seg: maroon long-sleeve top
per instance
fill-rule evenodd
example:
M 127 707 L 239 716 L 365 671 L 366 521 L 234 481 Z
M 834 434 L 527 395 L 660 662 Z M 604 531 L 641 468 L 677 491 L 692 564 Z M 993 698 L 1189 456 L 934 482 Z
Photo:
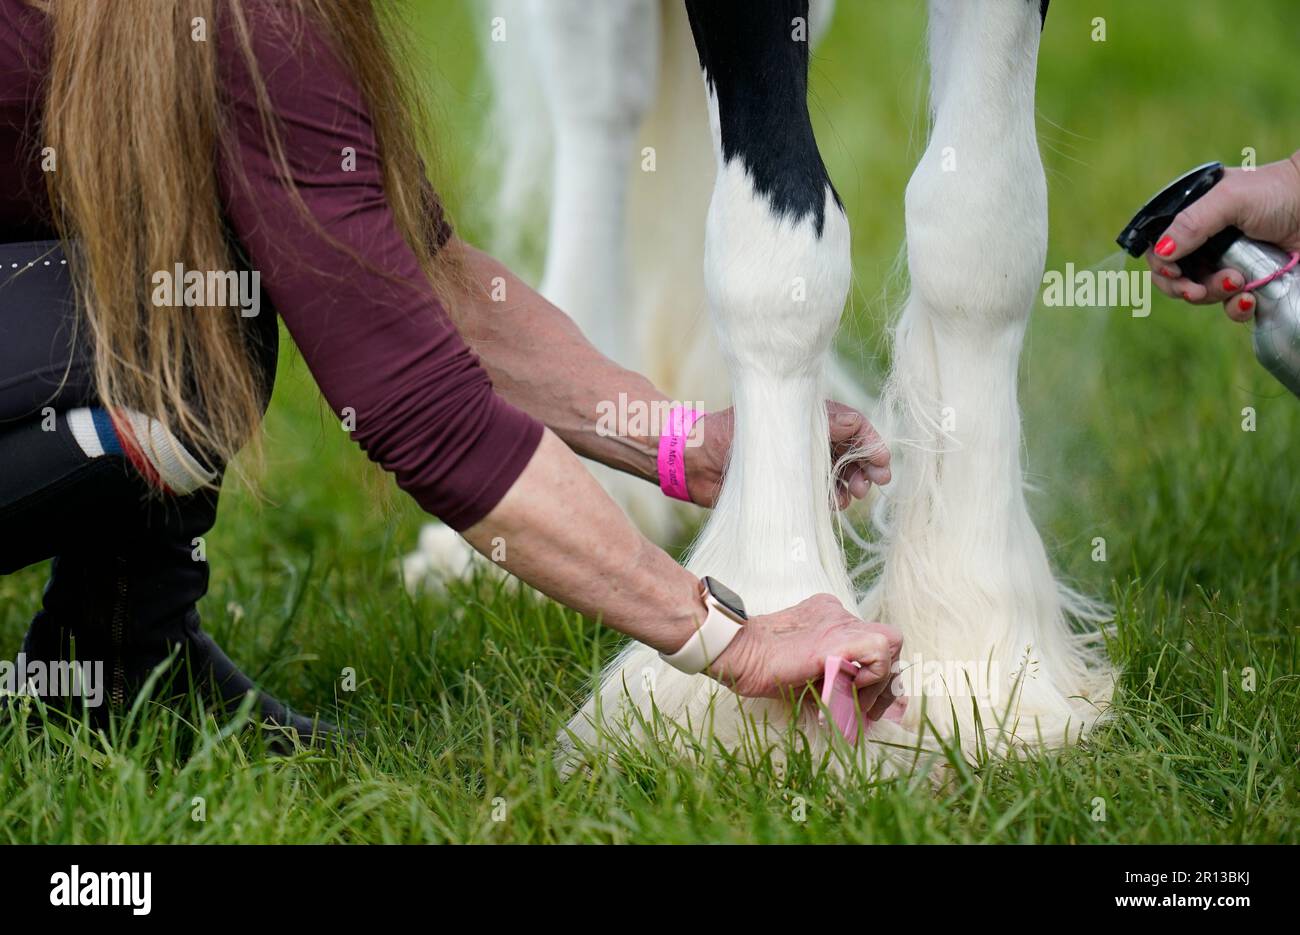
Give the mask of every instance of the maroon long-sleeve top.
M 257 62 L 278 120 L 291 175 L 311 217 L 305 217 L 283 185 L 263 136 L 251 79 L 236 47 L 221 30 L 215 38 L 223 90 L 228 99 L 234 158 L 217 157 L 225 215 L 329 404 L 337 413 L 355 412 L 354 439 L 424 508 L 461 531 L 485 516 L 517 479 L 540 441 L 542 425 L 495 394 L 486 371 L 456 330 L 396 224 L 384 192 L 381 163 L 369 112 L 357 85 L 322 39 L 262 14 L 257 2 L 249 4 Z M 45 17 L 21 0 L 0 0 L 0 242 L 54 238 L 39 161 L 41 90 L 48 63 L 49 28 Z M 127 141 L 102 141 L 107 148 Z

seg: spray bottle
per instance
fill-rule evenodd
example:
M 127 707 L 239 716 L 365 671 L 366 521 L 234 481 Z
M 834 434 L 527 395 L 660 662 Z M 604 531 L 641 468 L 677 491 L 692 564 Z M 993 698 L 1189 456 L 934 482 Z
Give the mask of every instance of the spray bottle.
M 1253 292 L 1257 300 L 1253 341 L 1256 357 L 1283 385 L 1300 398 L 1300 274 L 1298 253 L 1287 254 L 1276 246 L 1251 240 L 1235 227 L 1229 226 L 1206 241 L 1201 247 L 1177 261 L 1183 275 L 1198 281 L 1224 267 L 1240 270 L 1247 279 L 1243 291 Z M 1194 169 L 1165 187 L 1136 214 L 1116 240 L 1132 257 L 1141 257 L 1180 212 L 1200 198 L 1223 178 L 1224 166 L 1213 161 Z

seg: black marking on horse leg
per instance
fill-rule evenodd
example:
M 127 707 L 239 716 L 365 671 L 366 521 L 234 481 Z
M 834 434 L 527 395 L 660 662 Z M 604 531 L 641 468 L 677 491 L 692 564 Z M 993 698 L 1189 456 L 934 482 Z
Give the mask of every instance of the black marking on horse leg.
M 686 0 L 688 15 L 705 80 L 717 99 L 723 161 L 739 158 L 752 177 L 757 192 L 768 200 L 776 214 L 798 220 L 811 215 L 819 237 L 823 231 L 826 189 L 842 207 L 818 151 L 807 107 L 808 37 L 808 0 L 771 0 L 757 4 L 749 0 Z

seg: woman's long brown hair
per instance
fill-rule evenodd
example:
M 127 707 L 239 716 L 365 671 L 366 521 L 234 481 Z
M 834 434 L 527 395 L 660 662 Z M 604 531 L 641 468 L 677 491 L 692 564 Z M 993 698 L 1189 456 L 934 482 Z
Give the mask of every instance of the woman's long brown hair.
M 236 309 L 154 307 L 150 301 L 152 274 L 182 264 L 187 271 L 234 269 L 224 227 L 215 162 L 230 143 L 218 74 L 216 44 L 231 36 L 252 76 L 271 152 L 298 205 L 271 107 L 254 58 L 246 0 L 29 0 L 51 17 L 52 47 L 42 127 L 43 144 L 53 148 L 58 169 L 47 174 L 49 197 L 61 239 L 75 247 L 74 277 L 95 353 L 95 381 L 102 404 L 143 411 L 226 463 L 259 432 L 261 391 Z M 427 203 L 422 156 L 429 153 L 422 100 L 409 79 L 399 30 L 384 27 L 372 0 L 283 0 L 262 5 L 282 17 L 310 17 L 354 76 L 367 101 L 382 156 L 385 190 L 399 225 L 432 282 L 437 274 L 433 257 L 436 217 Z M 229 29 L 217 36 L 217 16 L 228 18 Z M 207 41 L 194 41 L 195 28 L 207 29 Z

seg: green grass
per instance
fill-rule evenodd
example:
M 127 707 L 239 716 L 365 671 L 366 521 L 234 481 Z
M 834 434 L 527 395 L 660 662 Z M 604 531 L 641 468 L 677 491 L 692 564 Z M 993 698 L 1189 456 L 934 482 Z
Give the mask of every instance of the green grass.
M 940 793 L 905 783 L 835 783 L 798 756 L 785 772 L 741 766 L 717 755 L 679 763 L 650 750 L 566 784 L 555 776 L 552 739 L 617 641 L 594 624 L 540 599 L 463 582 L 446 597 L 407 598 L 396 579 L 396 558 L 413 544 L 423 517 L 400 497 L 378 498 L 372 473 L 321 404 L 300 361 L 288 352 L 270 415 L 266 504 L 232 491 L 208 546 L 215 579 L 201 610 L 216 638 L 267 686 L 302 708 L 335 712 L 368 730 L 353 748 L 268 757 L 259 738 L 170 714 L 147 710 L 133 731 L 113 739 L 0 729 L 0 841 L 246 842 L 377 841 L 1296 842 L 1300 837 L 1300 688 L 1295 607 L 1300 579 L 1300 490 L 1291 455 L 1300 440 L 1300 408 L 1251 359 L 1247 334 L 1213 309 L 1194 310 L 1157 299 L 1149 319 L 1118 311 L 1039 308 L 1030 332 L 1022 383 L 1033 507 L 1061 572 L 1116 606 L 1115 661 L 1125 669 L 1113 719 L 1083 746 L 1049 759 L 958 768 Z M 1233 162 L 1250 145 L 1263 163 L 1299 146 L 1300 91 L 1291 68 L 1297 29 L 1288 3 L 1255 3 L 1244 21 L 1236 3 L 1202 0 L 1163 18 L 1154 5 L 1099 0 L 1054 5 L 1044 39 L 1038 108 L 1053 211 L 1049 268 L 1102 262 L 1130 211 L 1173 174 L 1211 157 Z M 923 6 L 910 0 L 842 1 L 834 32 L 815 59 L 813 93 L 822 147 L 854 223 L 856 290 L 846 348 L 869 364 L 901 287 L 893 273 L 903 237 L 901 195 L 923 137 Z M 415 3 L 451 167 L 473 166 L 482 95 L 475 78 L 471 23 L 460 2 Z M 0 580 L 0 645 L 13 652 L 39 598 L 43 567 Z M 440 181 L 468 238 L 480 232 L 482 190 L 457 173 Z M 1091 42 L 1092 17 L 1106 17 L 1107 42 Z M 1257 432 L 1240 430 L 1244 406 L 1257 409 Z M 339 691 L 344 668 L 357 672 L 358 691 Z M 1092 561 L 1094 537 L 1106 538 L 1107 562 Z M 195 796 L 204 799 L 206 821 L 192 820 Z

